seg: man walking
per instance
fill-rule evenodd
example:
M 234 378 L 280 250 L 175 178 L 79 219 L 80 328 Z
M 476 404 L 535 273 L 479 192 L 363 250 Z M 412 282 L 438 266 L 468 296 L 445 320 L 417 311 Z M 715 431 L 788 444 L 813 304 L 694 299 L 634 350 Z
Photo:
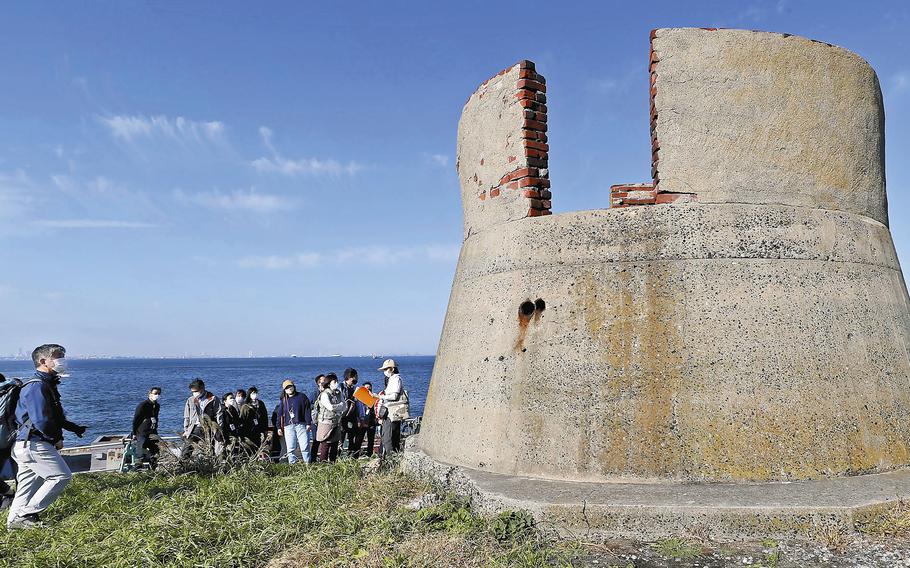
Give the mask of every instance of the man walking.
M 10 509 L 7 523 L 8 529 L 23 529 L 43 526 L 39 517 L 63 491 L 72 478 L 71 471 L 58 452 L 63 446 L 63 429 L 69 430 L 81 438 L 87 428 L 67 421 L 61 402 L 57 386 L 66 371 L 65 348 L 56 344 L 45 344 L 35 349 L 31 355 L 36 368 L 36 376 L 25 383 L 21 390 L 15 412 L 19 432 L 11 454 L 18 465 L 16 493 Z

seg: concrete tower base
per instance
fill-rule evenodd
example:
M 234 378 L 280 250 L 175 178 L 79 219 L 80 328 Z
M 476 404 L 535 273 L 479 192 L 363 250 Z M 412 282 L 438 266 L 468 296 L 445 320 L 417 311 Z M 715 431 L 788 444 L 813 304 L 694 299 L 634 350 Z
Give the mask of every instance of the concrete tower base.
M 488 509 L 526 509 L 547 525 L 579 534 L 650 539 L 685 533 L 722 538 L 811 536 L 814 531 L 854 530 L 910 492 L 910 299 L 888 226 L 884 160 L 884 111 L 878 78 L 869 63 L 844 49 L 792 35 L 733 30 L 655 29 L 649 38 L 651 181 L 611 187 L 611 209 L 551 214 L 547 82 L 532 62 L 522 61 L 484 82 L 466 102 L 459 124 L 457 158 L 464 216 L 464 238 L 425 407 L 420 438 L 404 462 L 409 471 L 429 474 Z
M 904 469 L 881 474 L 792 482 L 752 483 L 706 483 L 638 482 L 595 483 L 548 480 L 486 472 L 435 461 L 409 443 L 412 447 L 404 453 L 402 468 L 412 475 L 431 479 L 445 488 L 470 499 L 473 507 L 486 514 L 509 510 L 529 511 L 544 529 L 552 529 L 565 536 L 583 537 L 588 540 L 615 538 L 651 540 L 676 536 L 687 536 L 720 540 L 746 540 L 755 538 L 794 539 L 818 537 L 833 531 L 849 533 L 859 530 L 868 522 L 910 496 L 910 470 Z

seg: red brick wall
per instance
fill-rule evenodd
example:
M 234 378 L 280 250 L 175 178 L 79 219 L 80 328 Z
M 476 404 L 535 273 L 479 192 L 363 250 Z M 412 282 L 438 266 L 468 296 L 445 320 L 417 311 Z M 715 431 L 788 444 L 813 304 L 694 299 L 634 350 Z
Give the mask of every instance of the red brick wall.
M 695 201 L 695 194 L 685 193 L 664 192 L 656 188 L 653 183 L 635 183 L 633 184 L 620 184 L 611 186 L 611 208 L 619 208 L 640 205 L 649 205 L 670 203 L 680 201 Z
M 659 153 L 660 145 L 656 135 L 657 112 L 655 101 L 657 90 L 657 69 L 658 59 L 653 48 L 653 41 L 656 34 L 656 30 L 652 30 L 650 34 L 649 45 L 649 67 L 650 85 L 649 89 L 650 111 L 650 127 L 652 158 L 651 176 L 655 190 L 659 187 Z
M 534 62 L 525 60 L 518 63 L 520 70 L 513 96 L 523 109 L 523 120 L 520 130 L 524 160 L 516 164 L 516 168 L 504 174 L 497 185 L 478 195 L 481 200 L 494 199 L 506 192 L 520 191 L 523 198 L 527 199 L 528 218 L 551 214 L 551 195 L 548 168 L 546 85 L 546 79 L 536 72 Z M 499 76 L 515 68 L 515 65 L 501 72 Z M 510 157 L 509 162 L 518 162 L 517 157 Z

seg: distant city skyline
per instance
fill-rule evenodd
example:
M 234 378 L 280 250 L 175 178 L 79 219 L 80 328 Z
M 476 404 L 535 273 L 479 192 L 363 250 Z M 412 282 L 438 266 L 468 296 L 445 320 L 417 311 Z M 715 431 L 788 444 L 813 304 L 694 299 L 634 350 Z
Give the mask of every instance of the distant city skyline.
M 156 359 L 160 358 L 167 359 L 229 358 L 257 358 L 261 359 L 274 358 L 324 358 L 347 357 L 368 357 L 376 359 L 393 356 L 434 356 L 436 353 L 404 352 L 388 353 L 384 354 L 376 353 L 286 353 L 256 354 L 250 351 L 245 354 L 241 353 L 214 353 L 198 352 L 194 353 L 186 352 L 179 354 L 161 354 L 157 355 L 139 354 L 81 353 L 68 351 L 67 357 L 71 359 Z M 31 359 L 30 352 L 20 349 L 16 353 L 0 354 L 0 360 L 27 361 Z
M 0 8 L 0 71 L 5 79 L 0 104 L 0 354 L 16 355 L 46 341 L 63 343 L 73 355 L 177 356 L 184 354 L 436 353 L 462 234 L 460 195 L 455 168 L 455 137 L 462 104 L 481 82 L 521 59 L 533 60 L 548 81 L 550 165 L 554 213 L 608 206 L 610 184 L 649 181 L 651 153 L 648 118 L 648 35 L 651 28 L 681 26 L 759 29 L 797 34 L 842 46 L 867 59 L 878 72 L 885 101 L 888 196 L 892 232 L 901 261 L 910 258 L 910 164 L 910 65 L 907 61 L 910 6 L 898 1 L 867 3 L 775 0 L 766 2 L 628 3 L 580 2 L 568 4 L 464 2 L 449 4 L 398 2 L 352 6 L 277 2 L 264 7 L 235 2 L 42 4 L 12 3 Z M 522 16 L 539 15 L 528 32 Z

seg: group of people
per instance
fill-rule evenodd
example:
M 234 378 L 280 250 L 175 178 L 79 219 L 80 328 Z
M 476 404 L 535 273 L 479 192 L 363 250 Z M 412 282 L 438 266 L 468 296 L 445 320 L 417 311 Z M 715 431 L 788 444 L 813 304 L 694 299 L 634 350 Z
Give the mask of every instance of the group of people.
M 283 381 L 280 399 L 270 415 L 256 387 L 228 392 L 219 397 L 208 391 L 202 378 L 189 383 L 190 394 L 184 405 L 181 459 L 189 459 L 201 445 L 211 444 L 217 454 L 260 456 L 275 461 L 286 460 L 290 463 L 334 462 L 343 451 L 351 458 L 374 455 L 376 427 L 381 427 L 381 453 L 399 452 L 401 441 L 401 424 L 408 416 L 409 401 L 396 362 L 388 358 L 380 368 L 385 377 L 383 389 L 374 395 L 372 383 L 366 382 L 358 392 L 358 372 L 352 368 L 345 369 L 342 381 L 333 373 L 319 374 L 309 395 L 300 391 L 292 378 Z M 36 370 L 35 377 L 13 386 L 0 374 L 0 410 L 10 407 L 7 416 L 0 415 L 0 497 L 9 509 L 7 528 L 17 529 L 43 526 L 39 517 L 62 492 L 71 479 L 72 473 L 59 452 L 63 447 L 63 429 L 82 437 L 87 428 L 67 420 L 61 403 L 58 385 L 66 370 L 65 347 L 55 344 L 47 344 L 34 349 L 32 357 Z M 135 409 L 130 442 L 136 458 L 154 463 L 160 450 L 158 428 L 162 388 L 155 386 Z M 15 490 L 6 483 L 11 469 L 16 481 Z
M 228 392 L 219 397 L 207 390 L 202 379 L 195 379 L 189 384 L 190 394 L 184 405 L 183 437 L 185 441 L 183 456 L 191 455 L 195 448 L 204 443 L 212 444 L 216 453 L 267 455 L 277 460 L 286 460 L 290 463 L 324 461 L 333 462 L 345 448 L 351 458 L 374 455 L 376 427 L 381 426 L 381 453 L 399 451 L 401 438 L 401 421 L 407 417 L 395 410 L 407 404 L 398 367 L 394 360 L 388 359 L 380 369 L 386 377 L 384 389 L 377 394 L 373 394 L 373 385 L 366 381 L 362 386 L 376 403 L 370 404 L 355 397 L 358 381 L 358 371 L 352 368 L 345 369 L 341 380 L 332 372 L 315 376 L 313 387 L 309 394 L 302 392 L 292 378 L 282 382 L 280 399 L 269 416 L 256 387 Z M 155 455 L 157 450 L 151 428 L 157 421 L 159 388 L 155 387 L 149 391 L 149 400 L 142 402 L 136 410 L 133 435 L 137 446 L 145 455 Z

